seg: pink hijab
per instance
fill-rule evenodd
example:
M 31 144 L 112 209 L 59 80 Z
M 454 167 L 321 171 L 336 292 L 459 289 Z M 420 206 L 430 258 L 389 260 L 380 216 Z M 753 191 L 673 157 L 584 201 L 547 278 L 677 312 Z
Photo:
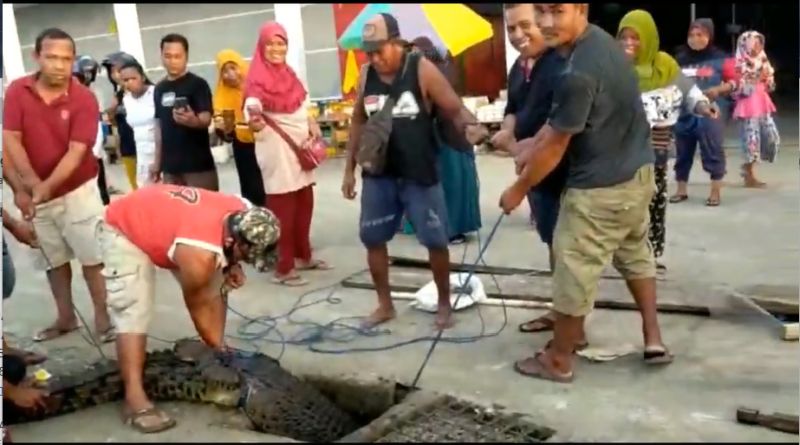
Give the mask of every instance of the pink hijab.
M 287 34 L 283 26 L 276 22 L 272 21 L 264 24 L 260 29 L 258 42 L 250 66 L 246 82 L 245 97 L 255 97 L 261 101 L 264 111 L 283 113 L 294 113 L 304 103 L 307 93 L 301 82 L 291 67 L 285 63 L 275 64 L 266 60 L 264 56 L 265 45 L 273 36 L 278 36 L 288 43 Z

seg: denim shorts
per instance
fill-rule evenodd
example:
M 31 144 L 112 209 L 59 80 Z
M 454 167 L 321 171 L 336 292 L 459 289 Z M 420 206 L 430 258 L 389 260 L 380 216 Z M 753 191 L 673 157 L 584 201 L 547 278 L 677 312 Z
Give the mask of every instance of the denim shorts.
M 364 176 L 361 198 L 361 210 L 359 235 L 362 242 L 366 247 L 378 247 L 391 241 L 400 226 L 404 213 L 413 227 L 417 238 L 422 245 L 430 249 L 438 249 L 447 248 L 449 239 L 447 232 L 448 228 L 447 213 L 442 185 L 424 186 L 406 180 L 389 177 L 376 177 Z
M 15 286 L 15 268 L 6 244 L 5 240 L 2 241 L 2 258 L 3 262 L 2 267 L 2 273 L 3 299 L 9 298 L 11 295 Z

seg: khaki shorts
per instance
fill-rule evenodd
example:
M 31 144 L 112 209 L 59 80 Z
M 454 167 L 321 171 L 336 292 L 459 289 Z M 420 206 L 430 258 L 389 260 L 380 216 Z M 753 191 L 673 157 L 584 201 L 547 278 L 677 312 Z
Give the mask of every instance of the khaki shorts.
M 554 310 L 565 315 L 584 316 L 592 312 L 601 274 L 610 261 L 626 280 L 653 278 L 656 274 L 653 252 L 648 239 L 649 221 L 649 205 L 655 191 L 654 170 L 652 163 L 640 168 L 630 181 L 612 187 L 589 189 L 568 189 L 563 198 L 554 237 L 555 267 L 553 277 L 553 300 Z
M 155 267 L 147 255 L 115 229 L 101 220 L 96 226 L 96 234 L 102 255 L 104 266 L 102 273 L 105 279 L 109 312 L 118 333 L 131 334 L 146 334 L 153 314 L 155 293 Z
M 84 266 L 96 266 L 102 262 L 98 245 L 95 236 L 95 225 L 103 217 L 104 209 L 96 179 L 92 179 L 65 195 L 43 204 L 36 206 L 36 212 L 33 223 L 41 248 L 34 251 L 34 265 L 41 270 L 49 270 L 68 264 L 72 259 L 76 259 Z

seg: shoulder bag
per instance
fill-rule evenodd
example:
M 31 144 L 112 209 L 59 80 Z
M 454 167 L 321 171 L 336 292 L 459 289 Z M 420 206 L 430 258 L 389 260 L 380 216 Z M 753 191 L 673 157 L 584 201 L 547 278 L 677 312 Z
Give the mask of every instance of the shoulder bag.
M 271 118 L 264 113 L 262 113 L 265 123 L 271 127 L 274 131 L 280 135 L 289 146 L 298 158 L 301 168 L 305 171 L 311 171 L 317 168 L 327 157 L 327 145 L 322 138 L 316 137 L 310 137 L 304 141 L 301 147 Z
M 369 117 L 362 129 L 362 133 L 360 137 L 356 161 L 366 173 L 377 176 L 383 174 L 385 170 L 389 142 L 392 131 L 393 116 L 392 111 L 399 96 L 399 86 L 405 74 L 409 64 L 409 59 L 418 55 L 412 54 L 406 54 L 403 68 L 396 76 L 391 86 L 390 94 L 381 110 Z M 366 84 L 366 74 L 363 82 Z M 362 89 L 362 96 L 365 94 Z

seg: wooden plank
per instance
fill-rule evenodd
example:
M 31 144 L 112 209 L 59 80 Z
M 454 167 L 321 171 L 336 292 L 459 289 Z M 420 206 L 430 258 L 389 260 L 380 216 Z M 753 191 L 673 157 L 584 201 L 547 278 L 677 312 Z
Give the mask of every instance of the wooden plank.
M 797 317 L 800 310 L 800 302 L 798 298 L 800 294 L 800 286 L 794 285 L 785 286 L 783 285 L 754 285 L 737 290 L 742 294 L 747 296 L 755 303 L 767 311 L 774 315 L 793 316 Z
M 787 323 L 783 325 L 782 339 L 786 341 L 796 341 L 800 340 L 800 323 Z
M 480 303 L 480 305 L 501 307 L 503 306 L 511 308 L 532 309 L 552 309 L 552 303 L 544 302 L 504 299 L 490 298 Z M 415 300 L 416 297 L 415 293 L 405 292 L 391 292 L 392 298 L 396 300 Z
M 518 274 L 520 275 L 529 274 L 545 276 L 549 276 L 550 272 L 546 270 L 493 266 L 478 264 L 470 264 L 450 263 L 450 270 L 453 272 L 467 272 L 474 271 L 477 273 L 501 275 L 511 275 Z M 408 257 L 391 256 L 390 254 L 389 259 L 391 265 L 399 267 L 426 269 L 430 270 L 430 262 L 426 260 Z
M 542 269 L 507 267 L 486 265 L 481 263 L 477 265 L 469 263 L 450 263 L 450 270 L 453 272 L 470 272 L 499 275 L 522 275 L 545 276 L 551 276 L 551 271 Z M 401 267 L 425 269 L 430 270 L 430 262 L 427 260 L 409 257 L 393 256 L 389 255 L 390 265 Z M 602 275 L 602 279 L 614 279 L 621 280 L 622 276 L 615 272 L 607 272 Z M 657 277 L 657 281 L 664 281 L 664 277 Z M 474 261 L 473 258 L 468 261 Z
M 545 302 L 551 302 L 551 281 L 549 277 L 522 275 L 493 275 L 477 274 L 484 285 L 487 295 L 492 298 Z M 665 287 L 659 287 L 658 302 L 658 310 L 662 312 L 709 316 L 710 312 L 708 307 L 698 305 L 696 296 L 688 295 L 675 288 Z M 638 310 L 623 280 L 601 280 L 599 292 L 595 307 L 609 309 Z M 390 267 L 390 287 L 392 292 L 416 292 L 432 279 L 431 272 L 410 268 Z M 369 272 L 365 271 L 342 282 L 343 287 L 365 289 L 375 289 Z

